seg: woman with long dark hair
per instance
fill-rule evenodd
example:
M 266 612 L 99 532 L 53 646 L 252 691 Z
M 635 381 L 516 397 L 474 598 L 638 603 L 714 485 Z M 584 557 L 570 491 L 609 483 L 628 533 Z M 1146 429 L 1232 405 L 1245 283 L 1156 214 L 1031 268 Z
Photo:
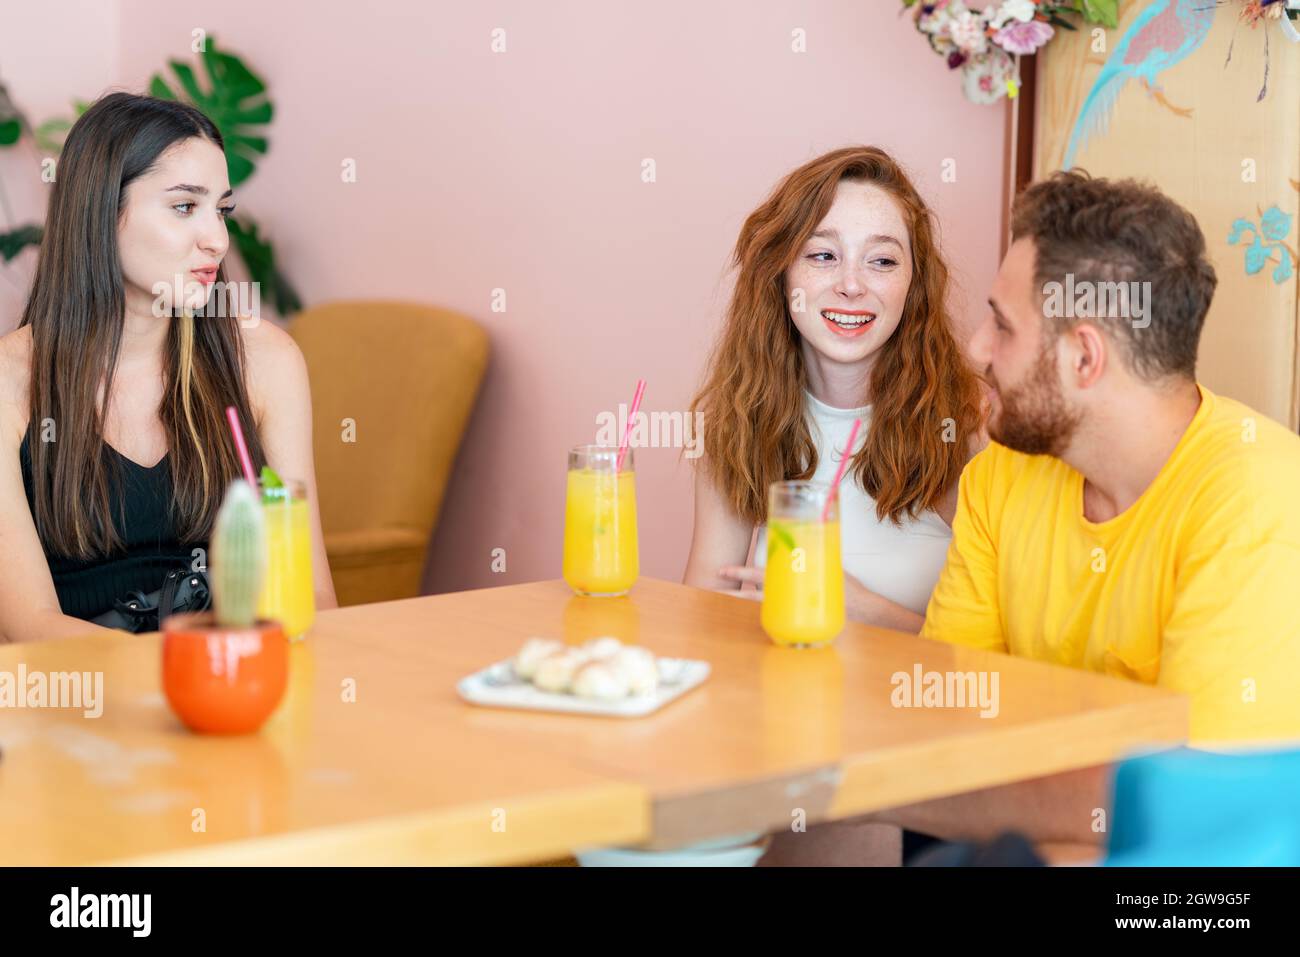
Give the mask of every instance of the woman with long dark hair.
M 242 474 L 224 409 L 236 408 L 255 470 L 267 463 L 282 476 L 304 482 L 312 505 L 312 555 L 317 608 L 336 605 L 320 529 L 311 441 L 311 408 L 305 361 L 291 337 L 271 323 L 237 313 L 229 297 L 222 262 L 230 244 L 225 220 L 233 208 L 222 136 L 206 115 L 187 105 L 121 92 L 102 97 L 73 125 L 61 154 L 33 285 L 19 327 L 0 342 L 0 640 L 24 641 L 87 633 L 125 595 L 154 593 L 169 569 L 202 569 L 216 511 L 229 482 Z

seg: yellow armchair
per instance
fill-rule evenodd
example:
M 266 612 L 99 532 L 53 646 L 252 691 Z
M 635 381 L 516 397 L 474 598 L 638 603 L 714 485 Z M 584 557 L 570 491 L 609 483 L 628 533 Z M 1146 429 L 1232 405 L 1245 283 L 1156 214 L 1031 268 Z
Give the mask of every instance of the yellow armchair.
M 346 301 L 315 306 L 301 312 L 288 328 L 304 354 L 310 375 L 313 410 L 314 449 L 322 530 L 340 606 L 415 597 L 419 592 L 428 543 L 438 517 L 450 472 L 484 374 L 488 356 L 488 335 L 474 320 L 447 310 L 404 302 Z

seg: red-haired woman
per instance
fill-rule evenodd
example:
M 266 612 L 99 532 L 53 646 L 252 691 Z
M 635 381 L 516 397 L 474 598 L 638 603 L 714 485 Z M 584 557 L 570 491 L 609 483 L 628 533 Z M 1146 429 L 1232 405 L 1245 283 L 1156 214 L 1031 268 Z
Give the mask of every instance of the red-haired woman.
M 733 253 L 737 279 L 722 335 L 692 409 L 703 414 L 704 452 L 696 478 L 694 536 L 684 581 L 700 587 L 738 589 L 745 582 L 762 583 L 762 567 L 745 565 L 755 528 L 760 530 L 754 560 L 764 561 L 767 493 L 770 483 L 793 478 L 830 483 L 843 455 L 853 456 L 840 488 L 840 518 L 848 616 L 855 620 L 918 632 L 950 542 L 959 473 L 984 441 L 982 397 L 978 379 L 961 354 L 946 309 L 948 273 L 936 241 L 930 211 L 898 163 L 875 147 L 850 147 L 828 153 L 791 172 L 745 222 Z M 844 448 L 855 418 L 865 419 L 852 451 Z
M 853 456 L 840 485 L 840 520 L 847 614 L 858 621 L 917 632 L 947 554 L 961 470 L 986 440 L 980 382 L 961 354 L 947 311 L 948 271 L 938 248 L 931 212 L 897 161 L 875 147 L 850 147 L 824 154 L 790 173 L 743 225 L 732 259 L 738 275 L 722 334 L 692 409 L 703 414 L 704 453 L 696 476 L 694 536 L 684 580 L 688 585 L 735 590 L 747 582 L 762 586 L 768 487 L 774 482 L 798 478 L 830 483 L 844 454 Z M 889 825 L 839 822 L 775 836 L 763 864 L 898 864 L 907 838 Z M 864 419 L 853 449 L 846 449 L 853 420 Z M 756 527 L 755 566 L 745 565 Z

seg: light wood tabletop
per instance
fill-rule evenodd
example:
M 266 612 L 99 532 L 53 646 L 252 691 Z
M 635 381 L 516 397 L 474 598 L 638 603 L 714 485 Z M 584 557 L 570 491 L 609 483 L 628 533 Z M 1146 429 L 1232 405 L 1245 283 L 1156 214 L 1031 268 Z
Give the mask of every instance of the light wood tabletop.
M 786 828 L 798 813 L 814 823 L 1102 763 L 1134 750 L 1172 746 L 1186 740 L 1188 700 L 1181 695 L 1084 672 L 922 640 L 914 636 L 852 623 L 829 649 L 779 649 L 760 631 L 758 602 L 643 577 L 625 598 L 581 598 L 557 580 L 323 611 L 305 642 L 294 646 L 290 689 L 280 709 L 259 735 L 224 739 L 191 735 L 171 716 L 159 688 L 159 636 L 109 637 L 0 647 L 0 671 L 104 671 L 106 707 L 99 719 L 56 710 L 0 712 L 0 864 L 69 864 L 107 861 L 201 863 L 500 863 L 547 859 L 577 847 L 622 844 L 668 847 L 725 834 Z M 606 634 L 648 647 L 659 655 L 707 660 L 713 671 L 704 684 L 651 716 L 629 719 L 500 710 L 467 705 L 455 692 L 459 678 L 512 654 L 533 634 L 577 643 Z M 997 675 L 996 708 L 901 707 L 900 676 L 919 673 Z M 207 830 L 194 830 L 199 809 Z
M 161 635 L 109 636 L 0 647 L 0 671 L 102 671 L 104 714 L 90 719 L 80 710 L 0 710 L 0 865 L 171 864 L 492 864 L 564 857 L 574 845 L 634 843 L 649 834 L 644 790 L 462 725 L 464 707 L 445 696 L 440 676 L 418 665 L 419 648 L 401 649 L 387 623 L 357 628 L 355 618 L 340 627 L 326 611 L 311 638 L 290 648 L 290 685 L 280 707 L 259 733 L 231 738 L 190 734 L 170 712 L 160 688 Z M 427 646 L 428 628 L 401 630 L 408 639 Z

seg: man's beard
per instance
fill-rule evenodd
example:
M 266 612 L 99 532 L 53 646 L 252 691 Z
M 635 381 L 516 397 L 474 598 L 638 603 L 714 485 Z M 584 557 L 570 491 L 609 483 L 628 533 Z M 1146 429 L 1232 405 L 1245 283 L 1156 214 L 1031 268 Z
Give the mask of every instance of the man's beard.
M 1026 454 L 1059 456 L 1067 446 L 1082 417 L 1068 409 L 1060 391 L 1055 353 L 1048 347 L 1042 353 L 1022 382 L 1013 389 L 1003 390 L 989 371 L 988 376 L 997 389 L 1001 411 L 988 424 L 988 432 L 992 439 L 1009 448 Z

